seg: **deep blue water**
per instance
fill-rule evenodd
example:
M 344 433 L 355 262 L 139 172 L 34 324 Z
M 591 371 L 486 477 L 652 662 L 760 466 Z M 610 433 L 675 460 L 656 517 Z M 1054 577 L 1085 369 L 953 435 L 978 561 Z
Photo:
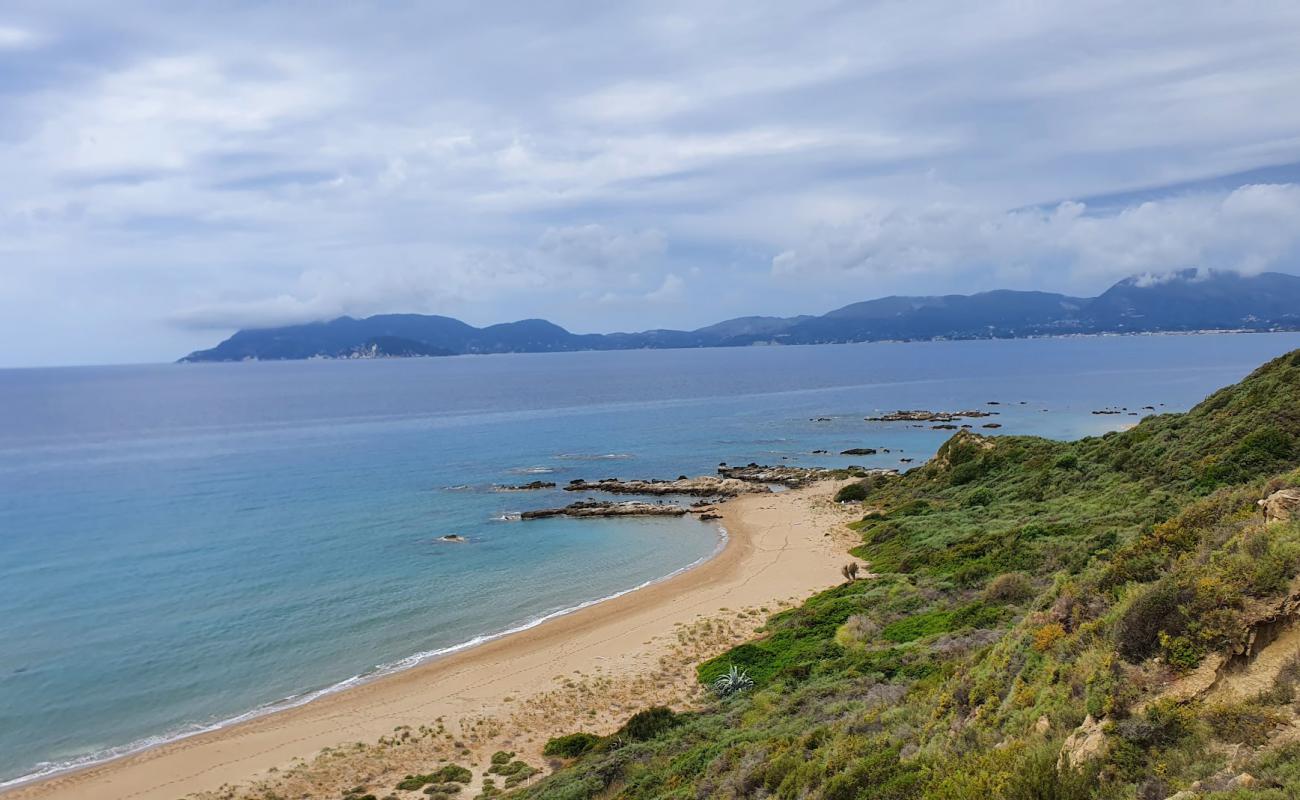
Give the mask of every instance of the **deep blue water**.
M 666 575 L 715 552 L 720 532 L 696 521 L 503 521 L 508 513 L 576 499 L 562 492 L 503 494 L 489 487 L 541 478 L 661 477 L 712 472 L 719 461 L 884 466 L 930 455 L 949 432 L 864 421 L 862 417 L 899 408 L 999 409 L 1000 432 L 1075 438 L 1134 423 L 1137 417 L 1091 415 L 1104 406 L 1182 410 L 1268 359 L 1300 346 L 1300 334 L 1141 337 L 489 356 L 389 361 L 213 364 L 0 371 L 0 781 L 222 720 L 556 612 Z M 875 457 L 813 456 L 810 451 L 867 446 L 894 450 Z M 437 542 L 449 532 L 468 537 L 466 545 Z

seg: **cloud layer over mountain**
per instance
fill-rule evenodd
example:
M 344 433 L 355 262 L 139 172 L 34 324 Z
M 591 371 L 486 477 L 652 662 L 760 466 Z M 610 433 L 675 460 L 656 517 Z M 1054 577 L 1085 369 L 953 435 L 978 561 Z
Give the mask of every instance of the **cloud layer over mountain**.
M 213 6 L 16 0 L 0 9 L 0 337 L 0 364 L 161 359 L 210 341 L 213 331 L 391 311 L 444 313 L 477 322 L 540 316 L 580 331 L 696 326 L 730 316 L 832 307 L 845 297 L 975 291 L 1000 286 L 1091 294 L 1124 275 L 1189 267 L 1297 271 L 1300 140 L 1300 6 L 1278 1 L 1231 7 L 1177 3 L 832 3 L 725 2 L 442 4 L 402 2 L 313 6 L 240 2 Z

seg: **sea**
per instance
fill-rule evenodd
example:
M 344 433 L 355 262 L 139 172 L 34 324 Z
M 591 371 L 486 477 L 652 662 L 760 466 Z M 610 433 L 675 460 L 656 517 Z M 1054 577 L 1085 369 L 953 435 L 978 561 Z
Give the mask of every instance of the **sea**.
M 0 785 L 21 782 L 284 708 L 618 595 L 700 563 L 717 553 L 727 534 L 715 524 L 686 519 L 518 519 L 519 512 L 581 499 L 565 491 L 503 492 L 494 487 L 531 482 L 711 474 L 720 462 L 912 468 L 931 456 L 951 431 L 864 419 L 898 409 L 997 411 L 972 423 L 980 433 L 1076 438 L 1127 427 L 1147 414 L 1185 410 L 1214 389 L 1237 381 L 1265 360 L 1300 347 L 1300 334 L 1206 334 L 501 355 L 419 359 L 128 366 L 0 370 Z M 841 456 L 842 449 L 877 447 L 875 456 Z

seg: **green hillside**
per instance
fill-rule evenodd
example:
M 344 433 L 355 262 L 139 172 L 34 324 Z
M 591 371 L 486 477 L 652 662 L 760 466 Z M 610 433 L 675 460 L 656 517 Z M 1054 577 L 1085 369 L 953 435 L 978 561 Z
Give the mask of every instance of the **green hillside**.
M 701 666 L 700 678 L 710 682 L 737 665 L 755 682 L 696 714 L 642 713 L 614 737 L 575 737 L 556 744 L 551 752 L 575 757 L 557 773 L 518 794 L 529 798 L 980 798 L 1155 798 L 1300 797 L 1300 727 L 1294 707 L 1300 664 L 1286 638 L 1300 569 L 1300 526 L 1295 521 L 1266 524 L 1257 501 L 1300 480 L 1300 357 L 1299 351 L 1264 365 L 1240 384 L 1217 392 L 1188 413 L 1154 416 L 1128 431 L 1072 442 L 959 433 L 922 469 L 867 485 L 858 554 L 879 576 L 848 582 L 770 619 L 761 637 Z

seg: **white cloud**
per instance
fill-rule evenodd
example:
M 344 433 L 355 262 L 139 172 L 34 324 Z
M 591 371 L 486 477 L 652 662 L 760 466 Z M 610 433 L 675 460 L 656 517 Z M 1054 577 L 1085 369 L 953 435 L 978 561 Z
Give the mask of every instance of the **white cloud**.
M 876 3 L 644 0 L 593 7 L 583 3 L 395 4 L 374 15 L 340 4 L 317 6 L 307 23 L 283 5 L 259 4 L 160 15 L 146 3 L 63 4 L 13 0 L 0 24 L 6 102 L 0 105 L 0 341 L 19 341 L 34 308 L 67 323 L 41 337 L 76 361 L 95 360 L 98 343 L 121 338 L 155 343 L 136 357 L 166 359 L 191 348 L 193 334 L 157 335 L 158 320 L 217 327 L 404 309 L 474 316 L 479 322 L 542 315 L 579 329 L 699 325 L 730 315 L 813 311 L 839 300 L 834 275 L 870 276 L 856 293 L 970 290 L 994 285 L 1096 291 L 1109 278 L 1195 263 L 1256 270 L 1285 264 L 1294 251 L 1293 188 L 1279 185 L 1164 199 L 1104 213 L 1055 200 L 1111 194 L 1300 161 L 1300 5 L 1278 1 L 1239 6 L 1155 2 L 1137 14 L 1124 2 Z M 89 338 L 74 320 L 97 320 Z M 1287 184 L 1292 175 L 1250 181 Z
M 0 23 L 0 50 L 26 48 L 39 43 L 39 37 L 30 30 Z
M 190 168 L 199 156 L 318 113 L 341 99 L 346 88 L 320 64 L 282 54 L 272 54 L 241 65 L 202 55 L 172 56 L 147 60 L 104 76 L 93 84 L 52 102 L 52 109 L 33 147 L 52 160 L 46 167 L 55 172 L 109 173 L 122 170 Z
M 599 269 L 630 268 L 647 259 L 662 255 L 666 248 L 666 240 L 662 232 L 655 230 L 620 232 L 595 223 L 585 225 L 548 228 L 540 238 L 537 249 L 562 263 L 582 265 Z
M 772 259 L 772 273 L 783 278 L 841 278 L 846 275 L 897 279 L 901 275 L 923 275 L 934 281 L 951 281 L 971 273 L 1015 281 L 1049 270 L 1057 281 L 1082 286 L 1148 272 L 1157 274 L 1180 268 L 1195 267 L 1256 272 L 1279 266 L 1291 266 L 1300 255 L 1300 185 L 1247 185 L 1226 193 L 1201 193 L 1136 204 L 1114 213 L 1091 215 L 1083 203 L 1065 202 L 1051 208 L 1002 212 L 968 206 L 938 206 L 882 209 L 851 224 L 815 231 L 797 247 L 784 250 Z
M 685 282 L 681 277 L 673 273 L 668 273 L 659 287 L 645 295 L 646 301 L 654 303 L 662 303 L 675 302 L 682 299 L 684 295 Z

